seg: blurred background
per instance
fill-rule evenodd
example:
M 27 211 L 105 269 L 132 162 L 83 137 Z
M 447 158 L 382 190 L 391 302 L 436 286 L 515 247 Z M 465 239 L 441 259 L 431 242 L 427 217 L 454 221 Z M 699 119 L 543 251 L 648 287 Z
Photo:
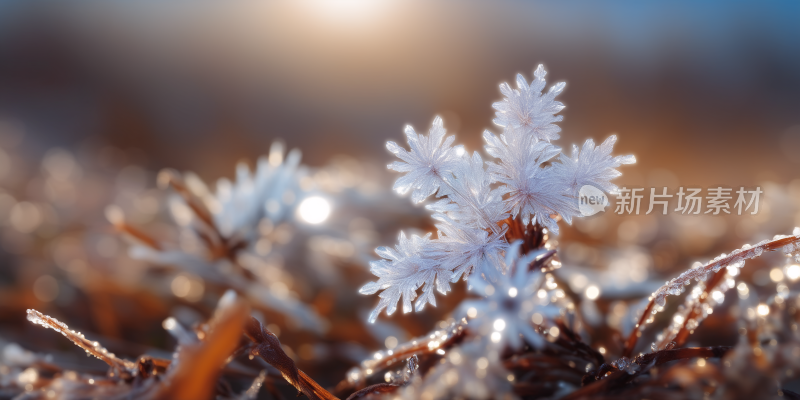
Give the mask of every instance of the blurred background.
M 90 2 L 4 1 L 0 13 L 0 111 L 5 121 L 20 126 L 30 147 L 44 149 L 54 146 L 76 147 L 91 142 L 137 151 L 149 166 L 195 170 L 205 177 L 226 174 L 235 160 L 258 157 L 279 136 L 291 147 L 302 147 L 306 164 L 320 165 L 339 153 L 383 163 L 388 157 L 383 145 L 387 139 L 400 139 L 405 123 L 425 129 L 437 113 L 470 149 L 479 149 L 481 131 L 493 128 L 491 103 L 501 98 L 496 85 L 522 72 L 528 79 L 539 62 L 548 67 L 550 80 L 566 81 L 562 145 L 619 134 L 619 152 L 636 154 L 640 164 L 626 174 L 646 175 L 655 168 L 670 169 L 681 182 L 706 186 L 719 183 L 750 185 L 763 177 L 783 181 L 796 177 L 791 163 L 800 163 L 800 120 L 796 114 L 800 103 L 800 26 L 795 22 L 800 8 L 794 1 L 757 4 L 742 2 L 675 3 L 517 2 L 358 0 L 305 0 L 290 2 Z
M 619 186 L 668 188 L 672 194 L 679 187 L 762 187 L 761 209 L 756 216 L 602 215 L 578 221 L 559 236 L 563 262 L 591 274 L 625 274 L 619 282 L 644 285 L 631 293 L 600 286 L 599 306 L 621 330 L 628 300 L 647 295 L 658 283 L 701 260 L 800 226 L 800 67 L 800 3 L 794 2 L 597 2 L 333 0 L 202 2 L 174 1 L 102 2 L 4 1 L 0 3 L 0 223 L 3 228 L 0 261 L 0 336 L 24 343 L 23 309 L 35 306 L 73 317 L 64 319 L 109 338 L 169 349 L 159 323 L 175 309 L 146 297 L 103 304 L 102 298 L 120 293 L 75 279 L 89 269 L 122 281 L 134 267 L 102 215 L 105 205 L 140 199 L 131 206 L 148 215 L 158 215 L 160 195 L 155 188 L 155 173 L 164 168 L 193 171 L 208 182 L 233 175 L 236 162 L 254 163 L 278 139 L 303 152 L 303 161 L 329 191 L 358 187 L 370 202 L 356 203 L 360 211 L 346 214 L 348 230 L 369 226 L 370 239 L 345 254 L 357 272 L 345 288 L 352 293 L 351 321 L 361 321 L 378 298 L 355 295 L 356 288 L 372 279 L 366 267 L 375 245 L 394 245 L 399 229 L 433 230 L 425 211 L 390 192 L 395 175 L 383 170 L 391 158 L 384 145 L 387 140 L 403 141 L 404 124 L 425 132 L 436 114 L 470 151 L 481 150 L 483 129 L 494 130 L 492 102 L 500 100 L 498 84 L 521 73 L 529 80 L 540 62 L 548 69 L 548 82 L 565 81 L 561 147 L 618 135 L 616 154 L 635 154 L 638 164 L 623 167 Z M 341 366 L 384 345 L 383 335 L 398 339 L 424 333 L 453 308 L 464 291 L 460 284 L 455 295 L 421 317 L 393 316 L 394 328 L 375 334 Z M 358 338 L 364 327 L 329 336 L 329 342 Z M 123 310 L 140 310 L 131 324 L 110 317 Z M 89 314 L 64 312 L 78 304 L 101 304 Z M 765 284 L 778 277 L 763 271 L 752 278 Z M 303 295 L 321 304 L 316 287 Z M 573 289 L 580 293 L 588 283 L 578 279 Z

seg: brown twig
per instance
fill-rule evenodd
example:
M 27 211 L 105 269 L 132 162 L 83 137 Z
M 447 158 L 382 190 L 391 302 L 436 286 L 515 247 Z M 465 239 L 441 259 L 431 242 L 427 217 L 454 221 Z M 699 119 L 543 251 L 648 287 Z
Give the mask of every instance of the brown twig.
M 372 385 L 351 394 L 346 400 L 353 400 L 370 395 L 375 394 L 383 394 L 395 392 L 401 385 L 386 383 L 377 383 L 379 384 Z
M 561 320 L 556 321 L 560 334 L 555 343 L 564 347 L 571 348 L 575 352 L 582 355 L 587 358 L 596 362 L 598 366 L 603 364 L 605 360 L 604 356 L 596 350 L 582 341 L 579 336 L 566 326 L 566 324 Z
M 162 247 L 157 240 L 147 234 L 128 224 L 125 220 L 124 214 L 121 208 L 115 205 L 111 205 L 106 208 L 105 213 L 107 219 L 114 227 L 117 231 L 129 237 L 135 241 L 140 243 L 155 250 L 162 250 Z
M 416 355 L 422 357 L 428 355 L 434 355 L 438 349 L 446 350 L 456 344 L 460 343 L 471 332 L 463 326 L 465 325 L 460 325 L 447 339 L 443 341 L 437 346 L 430 346 L 429 343 L 440 340 L 427 338 L 423 339 L 419 339 L 407 344 L 399 346 L 393 352 L 391 356 L 382 358 L 379 360 L 370 360 L 374 363 L 369 365 L 369 369 L 375 372 L 381 371 L 389 367 L 399 360 L 403 360 Z M 351 382 L 347 380 L 343 380 L 336 386 L 336 393 L 347 393 L 356 388 L 355 382 Z
M 755 258 L 760 256 L 763 252 L 774 251 L 789 246 L 797 246 L 800 241 L 800 236 L 789 236 L 770 241 L 745 249 L 732 252 L 730 255 L 708 263 L 698 268 L 687 271 L 660 288 L 652 295 L 650 300 L 630 335 L 626 341 L 622 356 L 626 357 L 630 356 L 641 334 L 642 329 L 651 315 L 656 303 L 656 299 L 666 297 L 666 288 L 678 284 L 684 284 L 690 282 L 693 274 L 688 274 L 696 271 L 702 273 L 707 273 L 712 271 L 719 266 L 723 267 L 734 263 L 740 260 Z
M 199 400 L 215 398 L 215 392 L 223 368 L 228 362 L 241 341 L 243 328 L 249 316 L 250 308 L 244 300 L 238 298 L 219 307 L 204 331 L 203 339 L 196 343 L 182 345 L 177 348 L 177 365 L 168 371 L 168 376 L 156 386 L 150 400 Z
M 519 218 L 508 218 L 499 222 L 498 225 L 507 225 L 508 229 L 506 232 L 505 237 L 508 243 L 512 243 L 518 240 L 522 240 L 522 253 L 526 254 L 534 250 L 541 248 L 547 240 L 547 236 L 544 232 L 543 228 L 538 223 L 531 226 L 525 226 Z
M 718 347 L 686 348 L 667 350 L 662 350 L 637 357 L 633 362 L 638 366 L 638 370 L 632 373 L 619 370 L 606 364 L 599 368 L 594 379 L 599 379 L 567 395 L 561 400 L 571 400 L 588 398 L 595 395 L 612 391 L 620 388 L 638 376 L 648 372 L 652 368 L 671 361 L 693 358 L 720 358 L 733 348 L 729 346 L 720 346 Z
M 277 336 L 261 325 L 259 321 L 251 317 L 245 328 L 245 334 L 256 346 L 251 350 L 251 354 L 261 357 L 268 363 L 280 371 L 284 378 L 300 392 L 304 394 L 311 400 L 339 400 L 338 398 L 323 388 L 312 379 L 297 368 L 294 362 L 283 350 Z
M 205 205 L 189 188 L 184 182 L 180 174 L 172 170 L 164 170 L 159 173 L 158 180 L 159 186 L 164 187 L 170 187 L 183 198 L 188 207 L 197 215 L 199 219 L 211 229 L 218 232 L 211 213 Z
M 666 336 L 659 347 L 663 347 L 665 344 L 675 341 L 675 346 L 679 347 L 683 345 L 691 333 L 688 327 L 689 323 L 700 315 L 703 305 L 708 298 L 710 294 L 724 279 L 726 271 L 723 269 L 714 274 L 714 275 L 708 282 L 703 292 L 685 318 L 678 332 L 672 340 L 669 340 Z
M 76 345 L 107 364 L 112 368 L 114 374 L 124 379 L 128 379 L 132 377 L 132 371 L 135 366 L 132 362 L 118 358 L 114 354 L 109 352 L 97 342 L 92 342 L 85 338 L 83 334 L 70 330 L 68 326 L 54 318 L 32 309 L 27 309 L 27 317 L 30 322 L 52 329 L 60 333 L 71 341 Z

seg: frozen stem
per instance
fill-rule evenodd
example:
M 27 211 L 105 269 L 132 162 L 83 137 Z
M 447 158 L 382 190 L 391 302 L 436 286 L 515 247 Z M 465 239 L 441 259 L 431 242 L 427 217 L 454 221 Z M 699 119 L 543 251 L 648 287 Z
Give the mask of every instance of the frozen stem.
M 593 377 L 589 377 L 591 383 L 587 383 L 579 389 L 562 398 L 562 400 L 570 400 L 587 398 L 612 391 L 621 387 L 641 375 L 646 373 L 652 368 L 671 361 L 696 358 L 720 358 L 733 348 L 729 346 L 686 348 L 667 350 L 662 350 L 637 357 L 633 362 L 638 366 L 638 370 L 633 373 L 619 370 L 614 367 L 604 364 L 599 368 Z M 591 382 L 592 378 L 596 381 Z
M 108 364 L 121 378 L 126 379 L 131 376 L 134 365 L 132 362 L 120 359 L 103 347 L 97 342 L 92 342 L 85 338 L 83 334 L 70 330 L 68 326 L 54 318 L 32 309 L 27 309 L 27 319 L 31 322 L 38 325 L 55 330 L 70 340 L 76 345 L 80 347 L 90 354 Z
M 626 357 L 630 356 L 641 334 L 642 329 L 650 318 L 656 304 L 663 307 L 667 295 L 673 290 L 688 285 L 693 280 L 698 280 L 705 277 L 710 273 L 715 273 L 725 267 L 747 259 L 757 258 L 765 252 L 782 249 L 788 253 L 793 253 L 800 242 L 800 236 L 788 236 L 777 238 L 771 241 L 764 241 L 752 247 L 747 246 L 735 251 L 724 257 L 718 258 L 697 268 L 689 269 L 654 292 L 650 300 L 626 342 L 622 356 Z
M 277 336 L 261 325 L 259 321 L 252 317 L 245 327 L 245 334 L 256 346 L 251 350 L 251 354 L 259 356 L 272 366 L 279 370 L 284 378 L 300 392 L 304 394 L 311 400 L 339 400 L 338 398 L 323 388 L 311 378 L 297 368 L 294 362 L 283 350 Z

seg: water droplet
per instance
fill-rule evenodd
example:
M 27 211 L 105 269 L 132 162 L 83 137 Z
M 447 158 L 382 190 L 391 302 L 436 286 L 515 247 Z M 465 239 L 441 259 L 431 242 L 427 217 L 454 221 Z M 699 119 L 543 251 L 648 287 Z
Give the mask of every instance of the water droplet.
M 405 380 L 408 381 L 414 374 L 418 369 L 419 367 L 419 361 L 417 355 L 413 355 L 407 359 L 407 368 L 405 372 Z

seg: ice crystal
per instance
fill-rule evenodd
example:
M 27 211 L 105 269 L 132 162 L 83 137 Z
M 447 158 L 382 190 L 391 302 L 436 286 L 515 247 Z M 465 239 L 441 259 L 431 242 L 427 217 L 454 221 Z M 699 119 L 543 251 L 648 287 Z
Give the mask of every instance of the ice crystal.
M 422 398 L 439 399 L 457 398 L 482 399 L 494 398 L 500 393 L 507 393 L 511 392 L 510 372 L 503 365 L 497 352 L 485 353 L 482 343 L 478 340 L 473 340 L 445 353 L 441 363 L 434 366 L 422 379 L 413 379 L 399 390 L 398 394 L 400 399 L 418 399 Z
M 462 160 L 461 167 L 456 173 L 455 179 L 449 180 L 441 192 L 446 197 L 426 207 L 435 212 L 434 217 L 438 219 L 442 215 L 446 215 L 455 221 L 476 228 L 497 231 L 497 221 L 501 221 L 508 216 L 499 190 L 490 190 L 490 185 L 493 181 L 491 175 L 485 171 L 483 166 L 484 162 L 478 153 L 474 153 L 468 160 Z
M 631 375 L 638 371 L 639 367 L 636 363 L 626 357 L 622 357 L 617 360 L 612 362 L 611 365 L 621 371 L 625 371 L 627 373 Z
M 436 225 L 439 230 L 439 238 L 435 243 L 435 249 L 430 253 L 435 260 L 441 260 L 439 264 L 444 271 L 452 271 L 451 281 L 455 282 L 462 276 L 469 276 L 475 268 L 490 276 L 496 276 L 503 271 L 503 252 L 507 245 L 503 235 L 504 231 L 498 233 L 490 232 L 443 219 L 443 223 Z
M 529 271 L 528 266 L 533 260 L 544 255 L 545 251 L 541 250 L 520 257 L 520 242 L 515 242 L 507 252 L 506 263 L 510 269 L 508 273 L 500 276 L 495 282 L 490 283 L 476 275 L 470 276 L 471 291 L 486 297 L 480 300 L 468 300 L 463 302 L 461 308 L 472 319 L 468 325 L 496 344 L 506 344 L 515 349 L 519 349 L 523 343 L 523 338 L 530 344 L 538 348 L 544 344 L 544 337 L 537 333 L 531 324 L 534 314 L 539 314 L 539 318 L 548 320 L 559 315 L 560 307 L 552 304 L 547 296 L 541 297 L 536 294 L 545 287 L 545 278 L 541 271 Z
M 215 205 L 215 220 L 219 225 L 222 234 L 226 236 L 240 235 L 252 240 L 252 237 L 258 235 L 258 225 L 265 217 L 273 221 L 279 221 L 293 209 L 300 194 L 297 176 L 301 157 L 299 150 L 293 149 L 284 157 L 282 144 L 278 142 L 271 147 L 269 156 L 260 158 L 255 171 L 251 171 L 245 164 L 238 164 L 236 174 L 236 180 L 232 182 L 224 178 L 218 181 L 215 199 L 210 201 Z M 202 185 L 202 181 L 198 180 L 198 184 Z
M 422 237 L 413 235 L 409 238 L 401 231 L 398 246 L 394 249 L 383 247 L 378 248 L 376 252 L 386 259 L 377 261 L 371 263 L 371 272 L 380 278 L 377 282 L 368 283 L 359 290 L 361 294 L 373 294 L 380 290 L 384 290 L 380 293 L 381 301 L 369 317 L 370 321 L 375 321 L 380 311 L 386 308 L 388 316 L 394 313 L 401 298 L 403 302 L 403 309 L 406 313 L 412 310 L 412 301 L 417 297 L 416 290 L 424 284 L 423 295 L 417 303 L 418 310 L 424 306 L 424 301 L 428 301 L 435 305 L 435 300 L 431 292 L 434 286 L 443 294 L 450 290 L 449 283 L 450 272 L 441 268 L 442 264 L 423 256 L 430 247 L 429 235 Z
M 560 128 L 553 123 L 562 121 L 563 117 L 554 115 L 565 107 L 562 103 L 554 100 L 556 96 L 562 92 L 565 86 L 564 82 L 557 83 L 545 95 L 541 93 L 546 84 L 545 79 L 546 72 L 540 64 L 534 73 L 534 78 L 530 85 L 522 75 L 518 74 L 516 78 L 518 89 L 513 89 L 506 83 L 500 84 L 500 91 L 506 97 L 503 101 L 495 103 L 491 106 L 497 110 L 496 117 L 493 122 L 501 127 L 521 129 L 524 134 L 530 135 L 539 140 L 549 141 L 558 139 Z
M 131 256 L 154 264 L 177 267 L 208 282 L 220 283 L 243 294 L 255 303 L 289 316 L 298 326 L 319 332 L 325 332 L 326 323 L 316 312 L 287 290 L 269 290 L 270 285 L 283 280 L 283 272 L 275 266 L 273 260 L 279 259 L 279 249 L 272 250 L 273 244 L 285 244 L 290 240 L 293 214 L 304 197 L 308 197 L 308 191 L 302 189 L 300 183 L 306 172 L 300 161 L 301 156 L 299 150 L 291 150 L 286 155 L 283 143 L 277 142 L 272 145 L 268 156 L 260 158 L 254 171 L 244 164 L 237 165 L 236 180 L 220 179 L 213 192 L 196 174 L 165 170 L 159 174 L 159 185 L 172 188 L 169 211 L 179 228 L 178 234 L 179 244 L 163 243 L 151 238 L 126 224 L 122 210 L 111 206 L 107 211 L 107 218 L 134 242 L 130 249 Z
M 449 137 L 442 142 L 446 133 L 441 117 L 436 117 L 427 137 L 416 133 L 412 126 L 406 126 L 405 131 L 411 151 L 407 151 L 392 141 L 387 142 L 387 149 L 405 162 L 393 162 L 388 167 L 399 172 L 406 172 L 407 174 L 396 181 L 394 187 L 399 193 L 404 194 L 413 189 L 412 198 L 413 203 L 419 203 L 437 191 L 444 181 L 458 166 L 458 162 L 463 149 L 449 147 L 455 139 L 454 135 Z
M 570 224 L 571 218 L 578 213 L 578 205 L 575 196 L 571 198 L 566 183 L 555 174 L 556 170 L 552 167 L 543 168 L 542 164 L 549 162 L 560 153 L 561 149 L 546 142 L 537 141 L 529 136 L 525 136 L 518 130 L 508 130 L 498 138 L 489 132 L 484 132 L 483 136 L 487 144 L 484 149 L 491 155 L 499 159 L 499 163 L 488 163 L 488 170 L 496 181 L 503 184 L 498 190 L 506 196 L 505 201 L 513 218 L 520 217 L 526 226 L 529 221 L 543 225 L 554 232 L 559 232 L 555 216 L 559 214 Z
M 599 146 L 595 146 L 593 139 L 586 140 L 582 148 L 573 145 L 571 158 L 563 154 L 560 159 L 561 163 L 554 166 L 564 180 L 568 181 L 572 195 L 576 195 L 581 187 L 585 185 L 591 185 L 608 192 L 613 192 L 617 190 L 617 186 L 609 182 L 622 174 L 614 168 L 624 164 L 632 164 L 636 162 L 635 157 L 631 155 L 611 157 L 611 152 L 617 139 L 613 134 Z
M 508 266 L 504 260 L 509 244 L 505 236 L 509 217 L 522 222 L 523 226 L 536 224 L 558 234 L 558 219 L 571 223 L 573 217 L 579 216 L 578 191 L 581 185 L 592 185 L 609 192 L 617 188 L 609 181 L 620 174 L 614 168 L 635 162 L 634 156 L 612 157 L 611 152 L 617 137 L 611 136 L 598 147 L 589 139 L 579 151 L 576 146 L 571 157 L 562 154 L 561 149 L 549 142 L 559 138 L 560 128 L 556 125 L 563 117 L 555 115 L 565 107 L 554 99 L 566 85 L 560 82 L 544 93 L 546 72 L 540 64 L 530 85 L 520 74 L 517 78 L 517 90 L 504 83 L 499 88 L 505 99 L 492 105 L 497 111 L 494 123 L 504 129 L 499 136 L 487 131 L 483 134 L 486 152 L 497 160 L 485 162 L 478 153 L 467 154 L 461 146 L 453 146 L 454 136 L 448 137 L 441 118 L 436 117 L 428 135 L 418 134 L 410 125 L 405 131 L 410 150 L 388 141 L 387 149 L 402 160 L 390 164 L 388 168 L 405 173 L 393 187 L 401 194 L 411 192 L 411 200 L 418 204 L 435 193 L 438 199 L 427 206 L 437 221 L 438 237 L 408 237 L 402 234 L 396 250 L 381 248 L 376 252 L 385 259 L 371 263 L 372 271 L 379 279 L 360 288 L 362 294 L 373 294 L 382 290 L 380 303 L 369 317 L 373 323 L 383 308 L 391 315 L 402 298 L 404 312 L 410 312 L 418 289 L 423 288 L 415 307 L 418 312 L 427 304 L 435 305 L 433 287 L 443 294 L 450 290 L 448 282 L 477 275 L 495 282 L 507 272 Z

